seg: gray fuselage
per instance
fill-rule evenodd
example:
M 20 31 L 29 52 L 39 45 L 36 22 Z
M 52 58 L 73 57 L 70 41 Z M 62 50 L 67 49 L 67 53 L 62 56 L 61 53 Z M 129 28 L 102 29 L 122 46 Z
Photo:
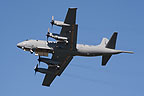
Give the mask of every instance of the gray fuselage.
M 53 53 L 55 50 L 60 51 L 66 52 L 73 56 L 100 56 L 106 54 L 115 54 L 122 53 L 122 51 L 120 50 L 118 50 L 106 48 L 104 46 L 96 45 L 98 46 L 91 45 L 77 44 L 76 46 L 76 50 L 63 49 L 62 46 L 59 46 L 56 41 L 47 41 L 49 42 L 42 40 L 28 40 L 21 42 L 17 44 L 18 47 L 26 51 L 29 51 L 34 48 L 42 48 L 46 50 L 52 49 L 51 50 L 47 52 L 49 53 Z M 51 51 L 52 50 L 54 51 Z

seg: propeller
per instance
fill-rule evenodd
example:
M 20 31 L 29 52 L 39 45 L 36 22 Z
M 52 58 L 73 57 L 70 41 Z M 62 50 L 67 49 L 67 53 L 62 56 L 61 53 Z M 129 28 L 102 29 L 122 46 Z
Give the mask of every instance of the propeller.
M 54 21 L 54 16 L 52 16 L 52 21 L 50 22 L 52 26 L 53 29 Z
M 48 43 L 48 38 L 50 35 L 49 29 L 48 27 L 48 31 L 46 35 L 47 37 L 47 41 Z
M 40 58 L 40 54 L 39 57 L 37 60 L 39 61 L 39 65 L 40 65 L 40 61 L 41 63 Z
M 36 76 L 36 72 L 38 71 L 38 64 L 37 64 L 34 69 L 35 73 Z

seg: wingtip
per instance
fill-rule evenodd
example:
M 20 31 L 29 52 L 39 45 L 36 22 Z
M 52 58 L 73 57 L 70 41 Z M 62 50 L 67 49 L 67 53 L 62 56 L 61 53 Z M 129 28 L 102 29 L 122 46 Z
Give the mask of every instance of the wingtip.
M 78 8 L 74 7 L 70 7 L 69 9 L 73 9 L 76 10 Z
M 114 34 L 118 34 L 118 32 L 114 32 Z
M 50 85 L 41 84 L 43 85 L 41 86 L 50 87 Z

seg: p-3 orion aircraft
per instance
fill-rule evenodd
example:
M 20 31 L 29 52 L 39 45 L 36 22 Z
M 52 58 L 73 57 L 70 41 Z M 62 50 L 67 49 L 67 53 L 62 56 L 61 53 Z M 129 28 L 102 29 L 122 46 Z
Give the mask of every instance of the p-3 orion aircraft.
M 102 56 L 102 66 L 105 66 L 108 61 L 112 55 L 118 54 L 121 53 L 134 53 L 129 51 L 115 50 L 116 41 L 118 32 L 114 32 L 112 36 L 109 41 L 107 38 L 103 38 L 100 44 L 96 46 L 92 45 L 77 44 L 77 34 L 78 26 L 76 23 L 76 12 L 77 8 L 69 8 L 65 19 L 64 22 L 54 20 L 54 18 L 52 15 L 52 21 L 50 22 L 52 25 L 53 26 L 54 25 L 62 27 L 60 34 L 58 34 L 50 33 L 48 28 L 48 33 L 46 34 L 47 38 L 47 41 L 39 40 L 28 40 L 18 43 L 17 46 L 25 51 L 30 51 L 30 53 L 35 53 L 35 55 L 39 56 L 38 60 L 40 65 L 40 62 L 43 62 L 47 64 L 48 65 L 48 69 L 46 68 L 38 68 L 38 63 L 37 65 L 34 70 L 35 70 L 35 73 L 38 72 L 45 74 L 45 77 L 42 84 L 44 86 L 50 86 L 50 85 L 55 78 L 56 76 L 60 76 L 70 62 L 73 58 L 75 56 L 90 56 L 88 57 L 97 56 Z M 49 53 L 53 54 L 51 58 L 44 58 L 44 56 L 48 56 L 48 52 Z M 49 37 L 53 38 L 57 41 L 48 41 L 48 39 Z

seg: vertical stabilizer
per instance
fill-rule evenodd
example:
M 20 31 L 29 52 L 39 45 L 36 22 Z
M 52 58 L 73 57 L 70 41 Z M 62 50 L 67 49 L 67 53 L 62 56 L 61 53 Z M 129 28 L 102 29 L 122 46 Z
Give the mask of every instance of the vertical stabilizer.
M 118 33 L 116 32 L 114 32 L 112 36 L 106 46 L 106 48 L 115 49 L 117 36 Z

